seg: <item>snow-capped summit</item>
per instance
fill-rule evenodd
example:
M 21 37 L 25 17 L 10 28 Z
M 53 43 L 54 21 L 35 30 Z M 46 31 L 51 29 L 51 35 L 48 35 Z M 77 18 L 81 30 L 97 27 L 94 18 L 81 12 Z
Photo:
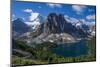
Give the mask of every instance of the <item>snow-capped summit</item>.
M 29 26 L 32 27 L 33 30 L 37 29 L 40 25 L 42 22 L 43 24 L 43 19 L 42 15 L 41 15 L 38 13 L 32 13 L 30 17 L 29 16 L 29 21 L 28 22 L 24 22 Z
M 66 21 L 70 23 L 72 23 L 72 25 L 75 25 L 78 21 L 79 23 L 79 20 L 75 18 L 67 16 L 66 14 L 65 16 L 64 16 Z

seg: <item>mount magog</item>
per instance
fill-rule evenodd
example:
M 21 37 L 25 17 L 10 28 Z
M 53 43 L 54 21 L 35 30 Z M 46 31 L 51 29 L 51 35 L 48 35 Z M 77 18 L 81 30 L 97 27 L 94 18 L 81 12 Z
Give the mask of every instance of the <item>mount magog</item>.
M 28 44 L 35 43 L 51 42 L 57 43 L 61 43 L 61 42 L 65 43 L 69 43 L 76 42 L 78 40 L 79 40 L 84 37 L 87 37 L 91 34 L 89 34 L 90 32 L 89 31 L 90 29 L 88 25 L 84 24 L 83 24 L 80 22 L 82 21 L 76 22 L 81 24 L 79 25 L 74 25 L 70 22 L 66 20 L 63 14 L 50 13 L 44 21 L 42 21 L 42 24 L 41 21 L 40 22 L 41 24 L 39 25 L 38 26 L 35 30 L 32 30 L 32 28 L 20 20 L 18 19 L 14 21 L 13 22 L 13 31 L 17 33 L 21 33 L 19 37 L 16 39 L 20 39 L 27 42 Z M 13 35 L 15 35 L 14 33 Z

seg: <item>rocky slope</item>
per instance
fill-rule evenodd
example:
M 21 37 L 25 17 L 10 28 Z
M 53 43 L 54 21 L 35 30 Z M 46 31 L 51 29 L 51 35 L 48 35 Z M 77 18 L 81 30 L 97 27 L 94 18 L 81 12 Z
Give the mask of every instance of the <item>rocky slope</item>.
M 39 22 L 40 23 L 41 23 L 38 27 L 34 27 L 36 28 L 35 31 L 32 31 L 28 32 L 29 28 L 29 26 L 28 28 L 25 24 L 21 26 L 21 23 L 20 26 L 18 23 L 20 23 L 20 21 L 18 20 L 13 21 L 15 22 L 14 25 L 13 23 L 14 29 L 12 30 L 16 31 L 16 29 L 18 25 L 19 25 L 18 29 L 17 33 L 18 32 L 21 32 L 25 30 L 26 31 L 24 34 L 20 35 L 20 37 L 18 39 L 25 41 L 29 44 L 34 43 L 50 42 L 56 42 L 54 43 L 64 42 L 69 43 L 74 42 L 84 37 L 87 37 L 89 34 L 88 29 L 89 31 L 89 27 L 81 22 L 82 21 L 78 21 L 76 25 L 74 25 L 70 22 L 66 20 L 63 14 L 50 13 L 47 17 L 47 19 L 43 21 L 41 21 L 37 18 Z M 35 24 L 31 25 L 32 29 L 33 27 L 33 25 Z M 16 25 L 15 23 L 17 22 L 18 22 Z

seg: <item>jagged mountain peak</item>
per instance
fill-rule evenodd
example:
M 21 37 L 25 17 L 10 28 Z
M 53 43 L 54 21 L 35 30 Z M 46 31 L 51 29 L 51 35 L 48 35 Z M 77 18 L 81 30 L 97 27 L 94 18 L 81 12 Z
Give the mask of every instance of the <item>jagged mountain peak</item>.
M 75 38 L 86 37 L 87 35 L 88 26 L 84 25 L 82 21 L 76 22 L 76 26 L 71 23 L 67 20 L 66 19 L 64 16 L 64 14 L 61 14 L 52 13 L 48 14 L 47 18 L 45 20 L 41 19 L 41 15 L 37 16 L 34 21 L 28 22 L 26 23 L 30 23 L 30 25 L 26 24 L 27 26 L 25 27 L 21 26 L 23 27 L 22 28 L 18 27 L 19 28 L 21 29 L 19 30 L 26 30 L 29 28 L 25 28 L 28 26 L 30 27 L 34 29 L 34 31 L 30 31 L 29 33 L 32 33 L 28 35 L 24 34 L 26 35 L 22 34 L 25 35 L 20 37 L 24 38 L 24 36 L 27 37 L 26 40 L 27 42 L 27 39 L 31 40 L 32 38 L 32 42 L 37 42 L 38 44 L 39 41 L 42 42 L 42 40 L 51 41 L 51 40 L 49 39 L 54 39 L 52 41 L 57 41 L 53 38 L 55 37 L 53 36 L 58 36 L 56 38 L 58 43 L 59 40 L 59 37 L 62 37 L 60 39 L 63 40 L 68 41 L 73 40 L 74 42 Z M 36 23 L 40 23 L 43 22 L 42 24 L 38 24 Z
M 11 22 L 13 23 L 12 26 L 13 32 L 16 33 L 16 37 L 18 33 L 18 36 L 20 33 L 20 35 L 27 32 L 31 30 L 31 28 L 26 24 L 24 22 L 22 18 L 18 18 L 15 20 Z M 14 34 L 13 33 L 13 35 L 14 35 Z
M 33 17 L 33 18 L 31 17 L 32 18 L 31 21 L 24 22 L 33 29 L 33 31 L 36 29 L 44 22 L 44 17 L 41 14 L 38 13 L 38 14 L 35 15 L 35 17 Z M 34 16 L 34 15 L 33 15 Z
M 16 18 L 18 19 L 13 20 L 13 22 L 19 22 L 17 23 L 22 22 L 23 22 L 25 21 L 21 18 Z
M 67 32 L 71 33 L 73 31 L 74 32 L 76 28 L 70 23 L 67 22 L 67 20 L 65 20 L 65 18 L 63 14 L 50 13 L 47 17 L 47 22 L 44 23 L 44 32 L 47 33 L 47 32 L 50 33 L 61 33 L 66 32 L 67 34 Z

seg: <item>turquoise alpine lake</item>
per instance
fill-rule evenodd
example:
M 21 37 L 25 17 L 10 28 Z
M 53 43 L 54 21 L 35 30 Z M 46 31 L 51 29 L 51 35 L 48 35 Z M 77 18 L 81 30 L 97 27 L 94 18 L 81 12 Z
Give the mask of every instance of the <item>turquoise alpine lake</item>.
M 75 57 L 88 54 L 89 48 L 88 50 L 87 41 L 85 40 L 81 40 L 81 41 L 74 43 L 68 43 L 58 44 L 57 47 L 53 48 L 52 51 L 54 53 L 57 55 L 67 57 Z

